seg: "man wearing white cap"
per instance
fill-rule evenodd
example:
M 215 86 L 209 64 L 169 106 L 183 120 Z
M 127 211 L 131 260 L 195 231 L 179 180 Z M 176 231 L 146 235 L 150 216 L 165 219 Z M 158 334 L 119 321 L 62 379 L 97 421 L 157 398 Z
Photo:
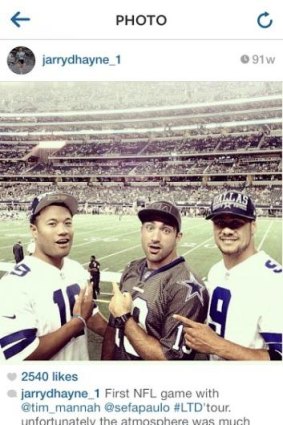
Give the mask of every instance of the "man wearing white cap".
M 216 196 L 212 203 L 210 212 L 206 218 L 213 221 L 214 236 L 216 244 L 221 252 L 224 259 L 212 267 L 208 275 L 208 287 L 210 294 L 210 303 L 208 319 L 208 325 L 201 324 L 177 315 L 174 316 L 185 325 L 185 337 L 187 346 L 208 354 L 212 360 L 282 360 L 282 335 L 283 323 L 282 319 L 283 301 L 282 266 L 263 251 L 257 251 L 254 242 L 254 236 L 256 229 L 256 212 L 255 207 L 250 197 L 242 192 L 229 191 Z
M 91 284 L 87 284 L 89 275 L 86 270 L 77 262 L 67 258 L 72 246 L 73 236 L 73 228 L 72 219 L 77 210 L 77 200 L 72 196 L 62 193 L 54 192 L 44 194 L 34 199 L 31 207 L 30 224 L 31 233 L 35 241 L 35 250 L 32 256 L 28 256 L 7 275 L 1 281 L 0 319 L 1 323 L 0 340 L 0 346 L 6 360 L 88 360 L 88 354 L 86 326 L 103 336 L 106 326 L 106 321 L 93 304 Z

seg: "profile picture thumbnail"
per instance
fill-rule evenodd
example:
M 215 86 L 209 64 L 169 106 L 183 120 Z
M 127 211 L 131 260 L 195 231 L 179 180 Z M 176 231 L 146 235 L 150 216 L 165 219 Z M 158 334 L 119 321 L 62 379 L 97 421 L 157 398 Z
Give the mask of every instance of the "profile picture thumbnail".
M 35 56 L 33 52 L 28 48 L 23 46 L 18 46 L 11 50 L 8 56 L 7 61 L 8 66 L 12 72 L 16 73 L 17 74 L 26 74 L 28 73 L 34 68 L 35 64 Z

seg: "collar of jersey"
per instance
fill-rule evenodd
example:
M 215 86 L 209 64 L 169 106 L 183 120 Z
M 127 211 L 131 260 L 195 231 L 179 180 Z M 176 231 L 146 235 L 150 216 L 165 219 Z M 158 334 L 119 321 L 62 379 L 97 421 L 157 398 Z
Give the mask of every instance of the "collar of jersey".
M 61 269 L 57 268 L 56 266 L 45 261 L 40 258 L 33 256 L 26 256 L 25 258 L 25 262 L 28 266 L 29 264 L 38 266 L 42 269 L 45 268 L 49 270 L 50 273 L 51 271 L 51 270 L 59 274 L 61 274 L 67 266 L 68 268 L 68 262 L 69 260 L 66 256 L 63 261 L 63 265 Z
M 181 263 L 185 261 L 185 259 L 181 256 L 174 260 L 170 263 L 157 269 L 152 271 L 146 279 L 143 279 L 144 282 L 156 275 L 172 268 Z M 146 266 L 146 259 L 145 262 L 142 268 L 141 275 L 141 279 L 140 277 L 141 281 L 144 274 L 144 270 Z

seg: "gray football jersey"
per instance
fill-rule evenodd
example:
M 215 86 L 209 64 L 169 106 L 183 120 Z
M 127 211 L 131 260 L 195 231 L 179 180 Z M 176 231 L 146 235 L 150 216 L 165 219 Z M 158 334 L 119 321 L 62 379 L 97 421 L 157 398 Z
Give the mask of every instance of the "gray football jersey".
M 183 335 L 183 325 L 172 317 L 174 313 L 182 315 L 198 322 L 204 322 L 207 316 L 208 300 L 208 291 L 202 282 L 193 275 L 183 257 L 179 257 L 169 264 L 153 271 L 146 270 L 146 259 L 133 261 L 126 268 L 121 278 L 120 286 L 121 292 L 130 292 L 132 296 L 134 307 L 132 312 L 134 320 L 150 335 L 159 340 L 164 354 L 168 360 L 194 360 L 196 353 L 185 346 Z M 119 360 L 142 360 L 121 329 L 116 329 L 115 348 L 114 359 Z

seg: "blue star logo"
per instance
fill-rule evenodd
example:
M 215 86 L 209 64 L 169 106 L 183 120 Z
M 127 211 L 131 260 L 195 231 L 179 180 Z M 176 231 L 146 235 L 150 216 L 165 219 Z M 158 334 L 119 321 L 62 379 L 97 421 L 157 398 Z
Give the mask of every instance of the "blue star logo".
M 182 282 L 176 282 L 179 284 L 187 287 L 188 289 L 187 295 L 185 301 L 186 302 L 191 299 L 195 297 L 197 297 L 203 306 L 204 304 L 204 302 L 203 293 L 205 289 L 205 287 L 199 283 L 195 281 L 191 280 L 187 280 Z

